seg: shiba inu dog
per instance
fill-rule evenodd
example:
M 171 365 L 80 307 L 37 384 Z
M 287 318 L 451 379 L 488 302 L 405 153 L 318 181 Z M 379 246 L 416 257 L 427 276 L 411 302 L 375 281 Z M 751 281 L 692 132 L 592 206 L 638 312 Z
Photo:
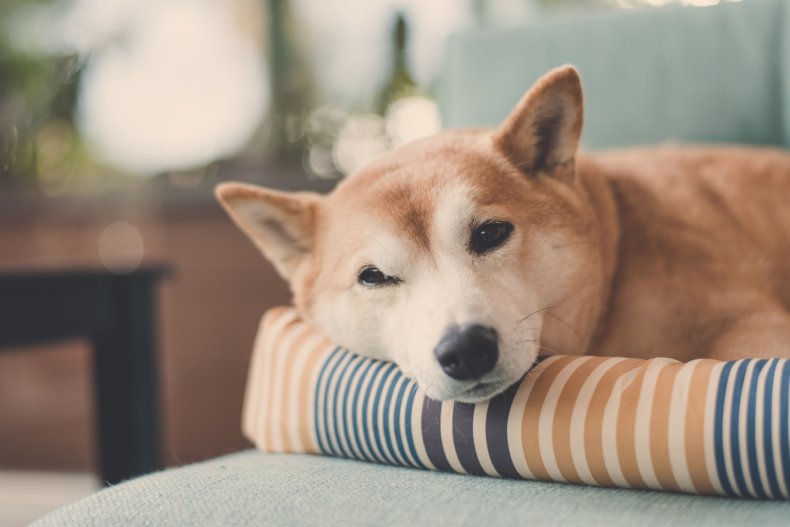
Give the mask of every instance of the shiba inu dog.
M 386 153 L 340 183 L 331 194 L 285 193 L 234 183 L 220 184 L 216 195 L 232 217 L 292 287 L 296 308 L 335 342 L 355 352 L 395 362 L 433 398 L 473 402 L 488 399 L 524 376 L 540 354 L 592 354 L 642 357 L 665 356 L 679 359 L 790 356 L 790 155 L 777 149 L 666 146 L 589 155 L 577 151 L 583 123 L 583 91 L 577 71 L 569 65 L 550 72 L 533 86 L 497 129 L 448 131 Z

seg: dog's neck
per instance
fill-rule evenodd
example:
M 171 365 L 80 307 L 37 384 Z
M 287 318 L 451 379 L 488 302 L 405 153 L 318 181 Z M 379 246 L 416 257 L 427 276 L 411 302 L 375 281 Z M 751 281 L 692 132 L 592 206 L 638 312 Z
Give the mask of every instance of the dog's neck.
M 588 280 L 573 292 L 572 298 L 563 299 L 545 313 L 541 338 L 542 354 L 570 354 L 577 355 L 590 353 L 592 349 L 605 320 L 618 258 L 620 231 L 620 225 L 616 202 L 610 186 L 599 170 L 592 169 L 593 160 L 581 154 L 577 160 L 576 181 L 577 188 L 592 209 L 594 217 L 594 228 L 597 234 L 599 243 L 595 262 L 591 266 Z

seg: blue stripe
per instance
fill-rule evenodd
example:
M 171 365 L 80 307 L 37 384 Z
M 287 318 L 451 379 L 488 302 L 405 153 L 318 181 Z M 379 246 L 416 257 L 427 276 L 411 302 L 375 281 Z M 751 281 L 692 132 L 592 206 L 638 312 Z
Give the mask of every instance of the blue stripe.
M 340 399 L 340 392 L 343 381 L 350 365 L 353 361 L 353 355 L 346 353 L 345 362 L 340 372 L 335 387 L 332 402 L 332 428 L 334 432 L 334 437 L 337 449 L 337 455 L 350 457 L 350 454 L 345 452 L 342 446 L 340 434 L 340 420 L 338 416 L 338 410 L 341 406 Z
M 359 426 L 358 412 L 356 410 L 359 405 L 359 398 L 362 386 L 370 376 L 371 367 L 377 364 L 371 360 L 364 361 L 364 369 L 361 371 L 359 380 L 356 384 L 352 401 L 352 407 L 354 410 L 352 413 L 352 428 L 355 439 L 359 449 L 361 458 L 369 461 L 371 460 L 366 453 L 366 449 L 367 445 L 363 446 L 363 435 L 360 431 Z M 368 397 L 363 398 L 361 411 L 364 419 L 366 403 Z
M 419 468 L 427 468 L 420 458 L 416 448 L 413 434 L 412 421 L 412 414 L 414 407 L 414 402 L 417 391 L 417 384 L 412 382 L 406 406 L 406 441 L 412 456 L 412 457 Z
M 714 430 L 714 444 L 717 473 L 722 487 L 725 493 L 729 495 L 734 495 L 734 491 L 729 481 L 726 470 L 724 446 L 723 442 L 724 438 L 723 421 L 726 390 L 730 373 L 735 363 L 733 362 L 726 362 L 722 369 L 717 390 L 715 409 Z
M 336 357 L 340 351 L 340 348 L 335 348 L 332 352 L 327 360 L 323 364 L 319 373 L 316 389 L 314 407 L 314 417 L 319 449 L 322 452 L 329 453 L 328 445 L 323 442 L 321 432 L 322 428 L 326 434 L 327 421 L 326 417 L 328 409 L 325 390 L 321 391 L 322 382 L 327 374 L 327 369 Z M 323 401 L 323 423 L 319 414 L 319 404 Z M 328 386 L 328 381 L 323 387 Z M 333 366 L 336 367 L 337 363 Z M 327 433 L 327 438 L 329 437 Z
M 729 431 L 731 448 L 730 454 L 733 462 L 733 472 L 736 485 L 743 496 L 749 496 L 750 494 L 746 485 L 745 476 L 743 472 L 742 461 L 740 449 L 740 438 L 739 431 L 741 419 L 746 419 L 740 413 L 740 405 L 743 395 L 743 384 L 746 372 L 751 361 L 747 359 L 739 361 L 738 369 L 736 374 L 732 400 L 732 413 L 731 426 Z
M 387 364 L 378 361 L 375 366 L 370 383 L 366 392 L 363 396 L 363 402 L 362 413 L 363 417 L 362 426 L 366 445 L 371 457 L 371 461 L 379 462 L 383 463 L 385 461 L 374 447 L 373 443 L 370 436 L 369 426 L 371 421 L 367 417 L 368 406 L 372 402 L 373 398 L 371 392 L 376 385 L 381 380 L 379 379 Z
M 383 433 L 386 443 L 387 448 L 394 463 L 397 464 L 403 465 L 404 461 L 400 459 L 399 455 L 395 449 L 392 438 L 394 429 L 388 427 L 389 423 L 390 409 L 392 405 L 394 391 L 396 386 L 402 379 L 402 375 L 398 372 L 396 372 L 385 399 L 382 412 L 383 414 L 383 422 L 384 426 Z
M 756 496 L 762 499 L 766 499 L 767 495 L 764 489 L 761 478 L 758 465 L 757 452 L 756 417 L 757 387 L 760 373 L 768 361 L 764 360 L 757 360 L 755 364 L 749 389 L 747 407 L 747 420 L 746 439 L 750 473 Z M 763 413 L 768 407 L 764 406 L 759 410 Z
M 362 456 L 358 454 L 352 443 L 356 443 L 356 436 L 352 437 L 352 435 L 349 431 L 349 420 L 347 417 L 347 408 L 349 401 L 349 395 L 352 385 L 355 383 L 354 378 L 360 368 L 366 360 L 357 357 L 353 357 L 355 365 L 345 383 L 345 386 L 342 403 L 340 406 L 342 418 L 341 419 L 343 427 L 343 433 L 347 443 L 350 456 L 355 459 L 361 459 Z M 352 415 L 353 417 L 355 408 L 352 407 Z
M 773 421 L 772 410 L 774 402 L 772 399 L 773 393 L 773 388 L 777 371 L 778 359 L 772 359 L 767 376 L 763 395 L 764 399 L 763 407 L 764 411 L 763 442 L 763 448 L 765 455 L 768 481 L 774 497 L 779 497 L 781 493 L 777 477 L 773 452 L 773 444 L 772 429 Z
M 394 428 L 393 432 L 395 435 L 397 446 L 405 465 L 409 465 L 414 466 L 414 463 L 410 462 L 403 440 L 403 431 L 400 424 L 400 415 L 405 392 L 409 384 L 409 380 L 404 377 L 402 381 L 401 386 L 396 397 L 394 412 Z
M 395 369 L 394 364 L 389 364 L 376 390 L 376 393 L 373 401 L 372 416 L 373 423 L 372 423 L 375 442 L 379 453 L 382 457 L 381 462 L 389 464 L 391 461 L 386 454 L 384 447 L 381 440 L 382 432 L 378 427 L 379 405 L 384 386 L 386 382 Z
M 782 472 L 781 476 L 783 479 L 786 487 L 790 485 L 788 478 L 790 475 L 790 439 L 788 436 L 788 416 L 790 412 L 788 405 L 788 391 L 790 388 L 790 361 L 784 361 L 781 374 L 780 397 L 780 407 L 779 411 L 780 423 L 780 440 L 782 464 Z

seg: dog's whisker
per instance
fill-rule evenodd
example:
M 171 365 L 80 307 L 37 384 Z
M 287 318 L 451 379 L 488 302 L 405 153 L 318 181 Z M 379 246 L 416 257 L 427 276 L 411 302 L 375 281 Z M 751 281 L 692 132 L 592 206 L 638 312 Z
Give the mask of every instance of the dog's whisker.
M 523 318 L 518 322 L 521 323 L 525 321 L 536 314 L 550 309 L 554 309 L 562 306 L 548 306 L 534 311 Z

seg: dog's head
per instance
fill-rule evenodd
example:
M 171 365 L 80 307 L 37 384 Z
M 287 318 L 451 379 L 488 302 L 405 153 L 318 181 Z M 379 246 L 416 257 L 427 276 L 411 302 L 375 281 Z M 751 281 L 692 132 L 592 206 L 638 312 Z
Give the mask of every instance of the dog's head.
M 332 194 L 284 193 L 233 183 L 220 185 L 216 193 L 228 212 L 291 286 L 297 308 L 338 344 L 363 355 L 394 361 L 433 398 L 472 402 L 489 398 L 521 378 L 538 357 L 544 324 L 551 309 L 572 301 L 594 272 L 597 242 L 591 209 L 576 177 L 575 156 L 582 126 L 582 91 L 577 71 L 563 66 L 539 80 L 497 130 L 449 131 L 405 146 L 382 156 L 342 182 Z

